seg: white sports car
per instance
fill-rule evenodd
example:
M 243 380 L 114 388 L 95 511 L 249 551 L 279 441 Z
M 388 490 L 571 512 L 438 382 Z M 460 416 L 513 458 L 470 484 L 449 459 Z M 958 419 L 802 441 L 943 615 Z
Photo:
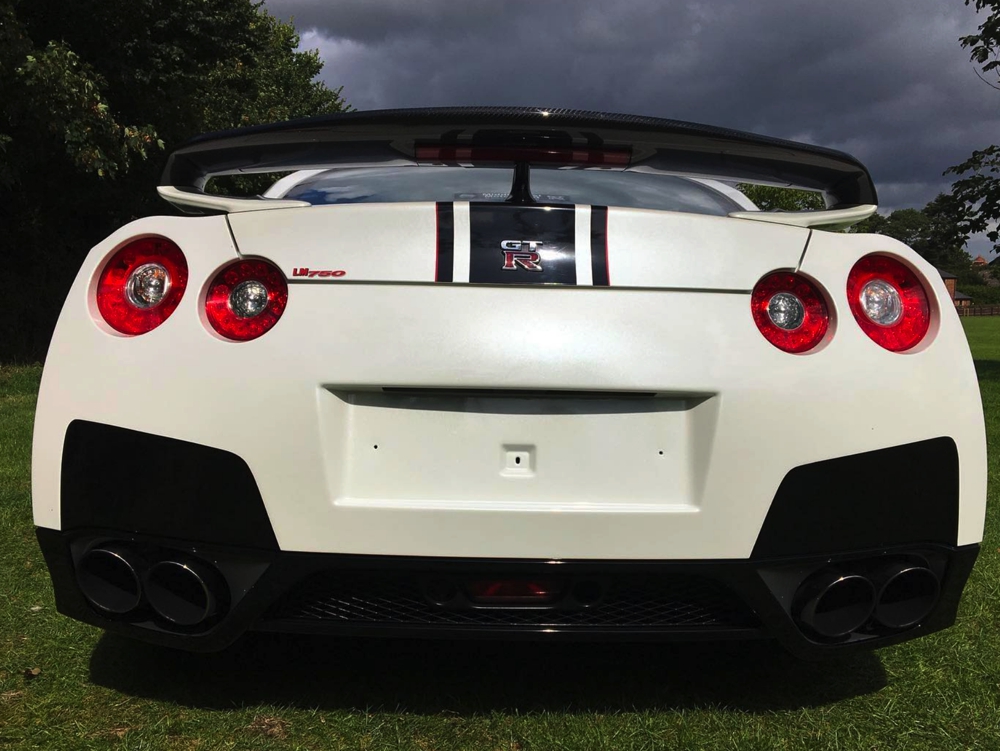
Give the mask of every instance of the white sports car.
M 39 395 L 33 449 L 34 518 L 61 612 L 108 630 L 192 651 L 222 649 L 247 630 L 438 637 L 774 638 L 803 658 L 897 642 L 950 626 L 982 538 L 987 484 L 984 422 L 974 368 L 958 317 L 937 271 L 908 247 L 888 237 L 837 231 L 875 212 L 876 189 L 862 164 L 838 151 L 683 122 L 567 110 L 456 108 L 350 113 L 202 136 L 171 154 L 159 191 L 169 202 L 203 217 L 149 217 L 130 223 L 93 249 L 78 274 L 53 335 Z M 822 190 L 828 210 L 791 213 L 760 211 L 730 186 L 737 181 Z M 203 191 L 214 175 L 290 172 L 260 198 L 232 198 Z

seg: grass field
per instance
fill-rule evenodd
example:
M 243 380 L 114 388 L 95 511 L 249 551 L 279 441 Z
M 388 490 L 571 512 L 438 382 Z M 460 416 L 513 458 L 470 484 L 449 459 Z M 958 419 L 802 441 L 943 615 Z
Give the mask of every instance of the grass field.
M 801 663 L 768 644 L 705 646 L 516 645 L 325 640 L 252 635 L 218 655 L 189 655 L 133 643 L 57 615 L 47 575 L 33 536 L 29 491 L 29 460 L 32 412 L 40 371 L 37 367 L 0 368 L 0 682 L 0 747 L 27 749 L 353 749 L 689 749 L 1000 749 L 1000 437 L 1000 318 L 964 319 L 980 376 L 990 444 L 990 512 L 986 539 L 954 629 L 907 644 L 821 663 Z

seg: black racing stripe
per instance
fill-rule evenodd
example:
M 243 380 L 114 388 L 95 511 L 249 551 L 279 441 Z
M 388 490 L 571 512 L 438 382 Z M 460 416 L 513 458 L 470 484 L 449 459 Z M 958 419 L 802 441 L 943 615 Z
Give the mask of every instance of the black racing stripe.
M 593 286 L 609 286 L 608 254 L 607 247 L 607 232 L 608 210 L 607 206 L 593 206 L 591 210 L 591 257 Z
M 575 207 L 566 205 L 515 205 L 500 203 L 475 202 L 470 205 L 470 283 L 536 285 L 545 284 L 575 285 L 577 281 L 575 259 Z
M 436 204 L 436 258 L 435 281 L 442 282 L 453 282 L 454 254 L 454 209 L 452 203 L 440 202 Z

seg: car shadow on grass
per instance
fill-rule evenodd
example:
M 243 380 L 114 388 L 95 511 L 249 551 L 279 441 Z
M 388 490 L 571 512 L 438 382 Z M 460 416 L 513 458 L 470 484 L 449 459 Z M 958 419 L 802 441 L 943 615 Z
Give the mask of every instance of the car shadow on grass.
M 175 651 L 104 634 L 92 655 L 90 669 L 92 682 L 131 695 L 205 708 L 225 708 L 258 704 L 291 705 L 299 708 L 377 710 L 468 715 L 493 711 L 537 711 L 606 712 L 625 710 L 719 707 L 756 712 L 814 707 L 877 691 L 886 685 L 886 674 L 876 653 L 862 652 L 818 662 L 801 662 L 771 642 L 739 642 L 676 644 L 543 643 L 322 638 L 250 633 L 225 652 L 203 655 Z
M 979 381 L 996 381 L 1000 380 L 1000 361 L 994 360 L 984 360 L 980 359 L 974 361 L 975 370 Z

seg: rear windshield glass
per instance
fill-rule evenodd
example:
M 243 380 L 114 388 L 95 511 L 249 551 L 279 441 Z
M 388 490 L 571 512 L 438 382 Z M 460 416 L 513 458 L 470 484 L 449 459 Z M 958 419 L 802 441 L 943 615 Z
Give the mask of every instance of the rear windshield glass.
M 513 176 L 513 168 L 410 167 L 331 170 L 312 177 L 292 188 L 284 197 L 319 204 L 451 201 L 501 202 L 508 198 Z M 675 176 L 596 170 L 561 170 L 535 167 L 531 169 L 530 185 L 535 200 L 541 203 L 587 204 L 663 210 L 723 216 L 743 208 L 724 194 L 698 182 Z

